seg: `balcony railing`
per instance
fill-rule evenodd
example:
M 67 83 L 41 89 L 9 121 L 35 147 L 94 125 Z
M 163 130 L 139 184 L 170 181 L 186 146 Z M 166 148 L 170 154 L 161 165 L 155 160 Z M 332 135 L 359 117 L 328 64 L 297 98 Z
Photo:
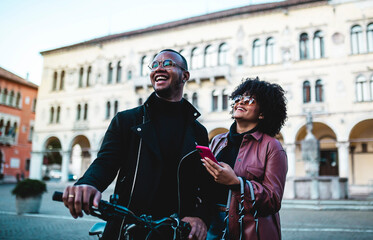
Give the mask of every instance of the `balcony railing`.
M 11 136 L 0 136 L 0 144 L 9 145 L 15 145 L 15 137 Z

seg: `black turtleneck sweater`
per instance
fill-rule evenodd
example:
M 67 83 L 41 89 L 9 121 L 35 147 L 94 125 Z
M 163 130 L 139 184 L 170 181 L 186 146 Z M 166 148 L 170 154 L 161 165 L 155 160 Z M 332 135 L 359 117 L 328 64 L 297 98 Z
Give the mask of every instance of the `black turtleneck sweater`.
M 178 102 L 169 102 L 156 97 L 151 109 L 151 118 L 153 122 L 158 140 L 158 143 L 153 143 L 159 146 L 162 157 L 162 171 L 160 183 L 157 187 L 156 195 L 153 202 L 150 212 L 154 219 L 170 215 L 177 212 L 178 207 L 177 202 L 178 202 L 177 197 L 178 197 L 177 190 L 177 167 L 182 156 L 181 155 L 183 140 L 185 131 L 186 119 L 184 108 L 183 99 Z
M 222 149 L 216 157 L 219 162 L 224 162 L 231 166 L 232 170 L 234 167 L 235 163 L 243 138 L 244 135 L 254 133 L 257 129 L 257 127 L 254 128 L 246 132 L 242 133 L 237 133 L 236 126 L 236 122 L 235 122 L 231 125 L 230 130 L 228 136 L 228 143 L 226 147 Z M 227 201 L 228 191 L 229 191 L 229 187 L 233 188 L 240 187 L 236 185 L 230 186 L 219 184 L 216 187 L 215 193 L 217 194 L 216 199 L 218 204 L 222 204 L 225 205 Z

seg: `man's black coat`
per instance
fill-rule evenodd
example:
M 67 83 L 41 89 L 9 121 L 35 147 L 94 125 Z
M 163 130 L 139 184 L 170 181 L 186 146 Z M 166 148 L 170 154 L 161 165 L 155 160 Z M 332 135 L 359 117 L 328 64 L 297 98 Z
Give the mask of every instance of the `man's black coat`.
M 97 157 L 88 169 L 82 178 L 78 180 L 77 185 L 86 184 L 94 186 L 100 191 L 104 191 L 117 175 L 119 169 L 119 174 L 117 178 L 115 191 L 119 196 L 119 204 L 127 207 L 136 214 L 146 214 L 145 210 L 149 208 L 161 177 L 161 155 L 155 130 L 151 118 L 152 100 L 157 96 L 153 93 L 143 105 L 135 108 L 118 113 L 112 120 L 107 130 L 100 150 Z M 182 159 L 179 164 L 179 205 L 178 213 L 181 218 L 185 216 L 198 216 L 208 224 L 208 215 L 206 206 L 207 200 L 206 185 L 209 181 L 209 176 L 202 164 L 199 155 L 195 150 L 196 145 L 208 146 L 208 138 L 206 129 L 196 120 L 200 115 L 196 109 L 188 102 L 184 100 L 187 119 L 184 140 L 182 147 Z M 109 221 L 105 230 L 105 239 L 113 239 L 113 233 L 118 234 L 121 222 L 117 221 Z M 138 164 L 136 179 L 134 181 L 137 164 Z

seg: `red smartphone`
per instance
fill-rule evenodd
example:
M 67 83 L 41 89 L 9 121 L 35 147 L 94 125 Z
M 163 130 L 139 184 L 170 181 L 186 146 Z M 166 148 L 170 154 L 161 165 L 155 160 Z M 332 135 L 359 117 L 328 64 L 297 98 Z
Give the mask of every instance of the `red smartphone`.
M 197 145 L 196 147 L 199 153 L 202 158 L 208 157 L 210 159 L 215 162 L 215 163 L 220 165 L 219 162 L 218 162 L 209 148 L 210 147 L 208 147 Z

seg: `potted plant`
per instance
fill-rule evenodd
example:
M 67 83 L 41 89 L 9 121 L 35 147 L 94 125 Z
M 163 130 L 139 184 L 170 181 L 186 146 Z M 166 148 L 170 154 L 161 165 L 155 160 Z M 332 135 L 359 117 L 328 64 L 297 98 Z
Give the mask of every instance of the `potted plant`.
M 16 195 L 16 208 L 17 214 L 28 213 L 38 213 L 40 208 L 43 193 L 46 192 L 46 184 L 40 180 L 30 179 L 24 179 L 26 180 L 19 181 L 16 185 L 14 189 L 12 190 L 12 194 Z

